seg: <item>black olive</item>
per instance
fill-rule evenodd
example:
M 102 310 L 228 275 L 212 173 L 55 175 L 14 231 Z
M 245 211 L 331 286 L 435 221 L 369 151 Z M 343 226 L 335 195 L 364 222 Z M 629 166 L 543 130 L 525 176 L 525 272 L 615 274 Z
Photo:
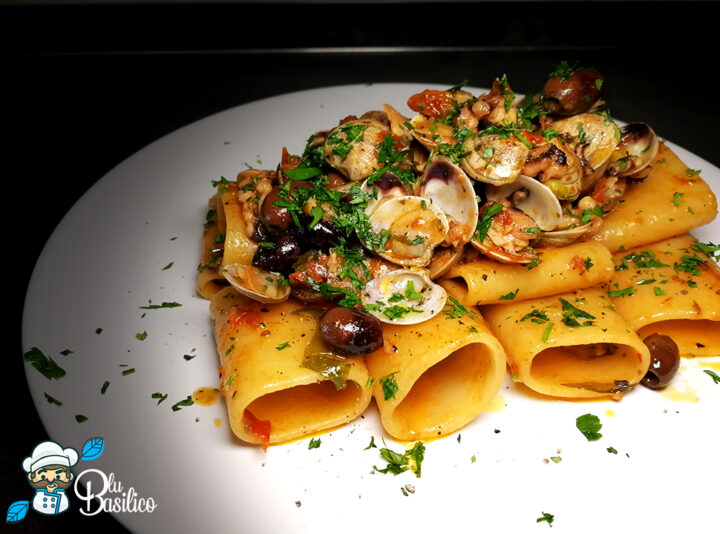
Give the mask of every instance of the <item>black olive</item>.
M 318 223 L 307 231 L 305 237 L 314 247 L 326 252 L 328 252 L 330 248 L 338 246 L 341 242 L 344 234 L 334 223 L 321 219 Z
M 276 233 L 280 233 L 286 231 L 292 223 L 292 218 L 290 212 L 286 207 L 276 206 L 275 202 L 286 200 L 280 196 L 280 187 L 274 187 L 265 197 L 260 207 L 260 219 L 265 227 L 271 232 Z
M 543 89 L 543 103 L 545 108 L 549 113 L 567 116 L 585 112 L 597 102 L 603 88 L 604 78 L 600 73 L 589 69 L 577 69 L 569 77 L 559 76 L 550 77 L 546 82 Z
M 300 187 L 309 188 L 313 188 L 309 182 L 301 181 L 296 181 L 291 183 L 288 193 L 283 193 L 280 186 L 273 187 L 263 200 L 259 210 L 259 216 L 261 221 L 270 232 L 277 234 L 284 233 L 290 228 L 293 223 L 292 217 L 287 207 L 277 206 L 275 202 L 291 202 L 296 198 L 293 194 L 293 190 Z
M 648 371 L 641 381 L 642 385 L 652 389 L 660 389 L 666 386 L 672 379 L 675 375 L 679 367 L 680 361 L 679 350 L 675 342 L 668 336 L 656 333 L 646 337 L 643 341 L 650 351 L 650 365 Z
M 320 319 L 319 327 L 323 341 L 333 350 L 339 354 L 352 356 L 370 353 L 382 347 L 384 343 L 381 324 L 376 318 L 358 309 L 337 306 L 328 310 Z
M 302 249 L 296 239 L 291 235 L 284 235 L 277 238 L 275 242 L 270 246 L 260 245 L 252 259 L 252 265 L 264 270 L 286 274 L 292 270 L 292 266 L 300 257 L 302 253 Z

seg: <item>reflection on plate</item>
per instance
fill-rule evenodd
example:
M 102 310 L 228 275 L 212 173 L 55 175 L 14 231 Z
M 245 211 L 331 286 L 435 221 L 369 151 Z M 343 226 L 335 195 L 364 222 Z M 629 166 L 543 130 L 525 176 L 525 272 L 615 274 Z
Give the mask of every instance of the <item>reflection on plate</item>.
M 507 379 L 493 410 L 449 438 L 428 443 L 421 477 L 375 473 L 372 467 L 385 465 L 372 441 L 401 452 L 406 447 L 385 437 L 373 406 L 360 420 L 320 436 L 320 447 L 308 449 L 310 438 L 267 450 L 245 446 L 231 435 L 222 399 L 185 406 L 183 401 L 200 388 L 217 386 L 218 372 L 207 302 L 194 294 L 203 221 L 212 181 L 250 167 L 275 167 L 282 147 L 301 152 L 308 136 L 345 116 L 390 104 L 403 111 L 407 96 L 430 85 L 384 84 L 317 89 L 263 100 L 213 115 L 160 139 L 123 162 L 89 190 L 63 220 L 44 249 L 29 287 L 23 330 L 24 351 L 36 346 L 65 369 L 66 376 L 50 381 L 27 364 L 27 378 L 36 406 L 51 438 L 66 446 L 80 447 L 89 437 L 100 436 L 106 441 L 103 456 L 79 469 L 96 468 L 120 481 L 126 494 L 132 486 L 138 498 L 152 498 L 157 505 L 153 512 L 119 512 L 115 516 L 131 530 L 141 532 L 236 532 L 329 533 L 373 530 L 431 532 L 455 527 L 462 532 L 529 532 L 550 527 L 543 514 L 553 515 L 552 532 L 596 532 L 655 528 L 702 533 L 715 524 L 716 493 L 704 485 L 720 476 L 720 467 L 712 456 L 720 447 L 720 426 L 716 425 L 720 388 L 702 370 L 717 369 L 718 360 L 684 360 L 672 390 L 663 394 L 638 387 L 618 403 L 550 401 L 536 397 Z M 719 192 L 720 169 L 673 144 L 669 146 Z M 601 440 L 589 443 L 575 428 L 575 418 L 588 412 L 597 415 L 603 424 Z M 720 220 L 693 232 L 702 241 L 719 241 Z M 73 496 L 72 506 L 88 506 Z M 46 394 L 63 404 L 48 403 Z

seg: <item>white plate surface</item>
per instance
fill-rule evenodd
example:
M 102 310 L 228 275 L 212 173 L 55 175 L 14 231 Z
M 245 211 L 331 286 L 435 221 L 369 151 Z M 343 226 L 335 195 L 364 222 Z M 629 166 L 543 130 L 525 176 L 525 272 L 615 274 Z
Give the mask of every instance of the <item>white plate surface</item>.
M 120 164 L 87 192 L 60 223 L 40 257 L 29 287 L 23 327 L 24 351 L 37 346 L 68 371 L 63 379 L 50 381 L 26 363 L 28 384 L 49 436 L 65 446 L 80 448 L 87 438 L 99 436 L 106 440 L 103 456 L 74 469 L 98 468 L 158 504 L 153 513 L 118 513 L 117 518 L 133 532 L 333 533 L 342 532 L 520 532 L 589 533 L 614 531 L 717 532 L 717 501 L 720 389 L 704 371 L 713 360 L 683 360 L 673 396 L 637 387 L 620 402 L 567 402 L 536 399 L 506 380 L 495 410 L 484 414 L 454 436 L 428 443 L 421 477 L 373 473 L 373 466 L 385 466 L 376 448 L 366 449 L 372 437 L 383 447 L 383 433 L 374 405 L 357 422 L 320 436 L 321 447 L 308 449 L 309 439 L 263 450 L 243 445 L 231 435 L 223 400 L 211 406 L 194 405 L 175 412 L 170 407 L 199 388 L 217 386 L 218 362 L 211 331 L 208 302 L 195 295 L 195 282 L 206 203 L 213 190 L 210 182 L 250 167 L 274 168 L 284 147 L 299 154 L 311 132 L 327 128 L 343 117 L 390 104 L 409 114 L 405 104 L 409 95 L 435 85 L 384 84 L 325 88 L 279 96 L 236 107 L 191 124 L 155 142 Z M 720 169 L 670 142 L 680 157 L 720 192 Z M 589 412 L 598 416 L 603 424 L 601 440 L 590 443 L 575 427 L 575 417 Z M 703 241 L 720 242 L 720 220 L 693 232 Z M 181 307 L 142 310 L 150 302 L 180 302 Z M 384 437 L 387 447 L 402 453 L 406 445 Z M 157 391 L 169 396 L 159 406 L 151 395 Z M 545 512 L 554 515 L 554 523 L 536 522 Z M 63 402 L 61 407 L 46 402 L 45 393 Z M 400 489 L 409 483 L 416 491 L 406 496 Z M 81 424 L 74 419 L 77 413 L 89 418 Z M 85 506 L 70 494 L 73 506 Z

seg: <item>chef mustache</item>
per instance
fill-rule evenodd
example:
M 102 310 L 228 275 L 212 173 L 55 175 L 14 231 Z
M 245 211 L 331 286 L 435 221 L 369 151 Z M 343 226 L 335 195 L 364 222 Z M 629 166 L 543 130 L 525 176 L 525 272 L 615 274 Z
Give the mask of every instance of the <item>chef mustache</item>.
M 71 473 L 66 472 L 67 477 L 71 480 L 65 481 L 57 478 L 51 481 L 46 479 L 40 479 L 36 481 L 29 480 L 30 485 L 35 489 L 46 489 L 48 485 L 55 483 L 56 487 L 60 489 L 65 489 L 71 486 L 73 482 L 72 480 Z

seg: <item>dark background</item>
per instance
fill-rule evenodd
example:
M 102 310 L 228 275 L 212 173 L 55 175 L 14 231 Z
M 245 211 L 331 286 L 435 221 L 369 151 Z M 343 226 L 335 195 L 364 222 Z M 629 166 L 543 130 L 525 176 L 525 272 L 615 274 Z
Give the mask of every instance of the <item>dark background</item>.
M 598 68 L 606 78 L 611 115 L 625 121 L 647 121 L 663 136 L 720 167 L 717 130 L 720 117 L 716 85 L 718 54 L 715 2 L 491 2 L 415 3 L 232 3 L 24 5 L 0 4 L 0 77 L 3 193 L 9 213 L 5 219 L 6 282 L 10 287 L 10 317 L 3 372 L 6 393 L 0 461 L 0 508 L 4 514 L 11 502 L 32 497 L 20 464 L 36 443 L 47 438 L 25 384 L 21 330 L 23 302 L 34 264 L 57 223 L 90 186 L 126 158 L 154 140 L 190 122 L 234 106 L 276 94 L 339 84 L 399 82 L 454 84 L 467 79 L 472 86 L 488 87 L 494 77 L 507 74 L 512 88 L 519 93 L 539 91 L 550 69 L 562 59 Z M 65 515 L 49 519 L 30 512 L 22 524 L 6 528 L 11 532 L 66 532 L 76 528 L 97 528 L 110 533 L 119 527 L 112 517 L 83 517 L 73 508 Z

